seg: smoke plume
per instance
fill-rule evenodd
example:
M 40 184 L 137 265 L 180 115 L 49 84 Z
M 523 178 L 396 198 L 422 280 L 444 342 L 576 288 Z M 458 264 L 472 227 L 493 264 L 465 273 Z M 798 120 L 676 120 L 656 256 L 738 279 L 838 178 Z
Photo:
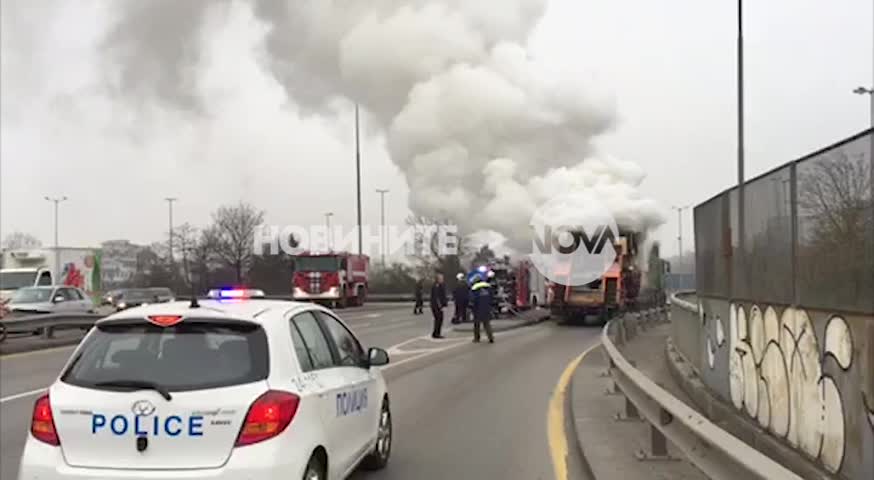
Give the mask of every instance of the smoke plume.
M 306 113 L 331 116 L 343 109 L 337 105 L 358 103 L 385 136 L 390 158 L 404 174 L 410 188 L 409 208 L 418 215 L 454 221 L 464 231 L 496 231 L 505 237 L 512 248 L 525 249 L 531 244 L 527 223 L 535 207 L 556 194 L 582 189 L 595 190 L 613 211 L 620 226 L 649 230 L 663 221 L 654 203 L 640 196 L 637 189 L 645 176 L 636 165 L 609 158 L 594 148 L 593 139 L 613 128 L 617 115 L 612 100 L 582 73 L 543 65 L 526 51 L 526 40 L 546 9 L 546 0 L 318 0 L 240 0 L 236 1 L 120 0 L 111 3 L 113 27 L 108 30 L 102 42 L 103 81 L 110 92 L 136 103 L 157 101 L 193 115 L 208 115 L 213 100 L 194 79 L 194 72 L 204 59 L 203 38 L 215 34 L 216 18 L 241 12 L 262 26 L 258 62 L 277 79 L 289 101 Z

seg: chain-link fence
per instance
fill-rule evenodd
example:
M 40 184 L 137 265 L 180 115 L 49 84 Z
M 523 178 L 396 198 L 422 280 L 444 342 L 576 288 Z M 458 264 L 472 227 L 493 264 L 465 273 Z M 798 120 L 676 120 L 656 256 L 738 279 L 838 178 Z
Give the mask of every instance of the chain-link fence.
M 695 224 L 697 289 L 700 295 L 840 311 L 874 313 L 874 172 L 874 128 L 746 182 L 743 194 L 744 209 L 740 208 L 741 195 L 737 186 L 697 206 L 694 212 Z

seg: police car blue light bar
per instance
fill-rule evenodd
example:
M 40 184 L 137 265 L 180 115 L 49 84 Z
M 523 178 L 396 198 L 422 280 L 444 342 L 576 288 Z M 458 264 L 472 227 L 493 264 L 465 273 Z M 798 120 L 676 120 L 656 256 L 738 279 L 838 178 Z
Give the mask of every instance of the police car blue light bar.
M 208 297 L 213 299 L 230 300 L 235 300 L 251 298 L 262 298 L 266 295 L 262 290 L 256 289 L 235 289 L 214 289 L 209 291 Z

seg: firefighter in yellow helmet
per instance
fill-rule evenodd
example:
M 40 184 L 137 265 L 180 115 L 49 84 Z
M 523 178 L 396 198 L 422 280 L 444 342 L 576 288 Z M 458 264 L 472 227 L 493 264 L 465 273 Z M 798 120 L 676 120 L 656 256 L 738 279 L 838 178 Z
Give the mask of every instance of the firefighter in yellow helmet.
M 494 343 L 494 337 L 490 322 L 492 313 L 492 301 L 491 286 L 488 282 L 483 280 L 482 275 L 476 273 L 472 278 L 471 293 L 472 307 L 474 319 L 474 343 L 480 342 L 480 324 L 483 324 L 485 331 L 490 343 Z

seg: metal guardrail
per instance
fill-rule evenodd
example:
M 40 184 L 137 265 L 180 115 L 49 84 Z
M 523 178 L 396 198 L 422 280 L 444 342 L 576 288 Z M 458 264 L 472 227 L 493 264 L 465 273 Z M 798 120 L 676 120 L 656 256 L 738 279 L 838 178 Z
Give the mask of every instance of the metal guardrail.
M 699 312 L 698 311 L 698 305 L 685 300 L 680 297 L 682 296 L 695 295 L 697 291 L 693 290 L 681 290 L 673 293 L 670 297 L 670 301 L 672 305 L 676 305 L 680 307 L 695 313 Z
M 634 337 L 639 329 L 645 329 L 654 324 L 668 321 L 665 308 L 657 308 L 634 314 L 629 314 L 610 321 L 603 329 L 601 343 L 607 354 L 610 366 L 609 372 L 614 382 L 614 389 L 625 396 L 625 416 L 631 419 L 645 419 L 650 425 L 651 435 L 650 452 L 638 452 L 640 460 L 655 459 L 670 459 L 667 449 L 668 438 L 690 461 L 710 478 L 716 480 L 754 479 L 767 480 L 801 480 L 798 476 L 727 432 L 656 384 L 622 356 L 614 342 L 621 345 Z
M 43 338 L 52 339 L 56 330 L 83 328 L 90 328 L 98 320 L 107 316 L 100 314 L 69 314 L 59 313 L 57 314 L 36 314 L 18 317 L 11 316 L 0 319 L 0 342 L 7 340 L 9 333 L 40 331 Z M 376 302 L 413 302 L 415 297 L 411 294 L 369 294 L 368 301 Z M 428 302 L 427 295 L 423 301 Z
M 83 328 L 91 328 L 97 320 L 105 317 L 105 315 L 97 314 L 37 314 L 19 317 L 8 317 L 0 320 L 0 342 L 5 341 L 9 333 L 40 331 L 43 338 L 49 339 L 53 338 L 55 330 Z

